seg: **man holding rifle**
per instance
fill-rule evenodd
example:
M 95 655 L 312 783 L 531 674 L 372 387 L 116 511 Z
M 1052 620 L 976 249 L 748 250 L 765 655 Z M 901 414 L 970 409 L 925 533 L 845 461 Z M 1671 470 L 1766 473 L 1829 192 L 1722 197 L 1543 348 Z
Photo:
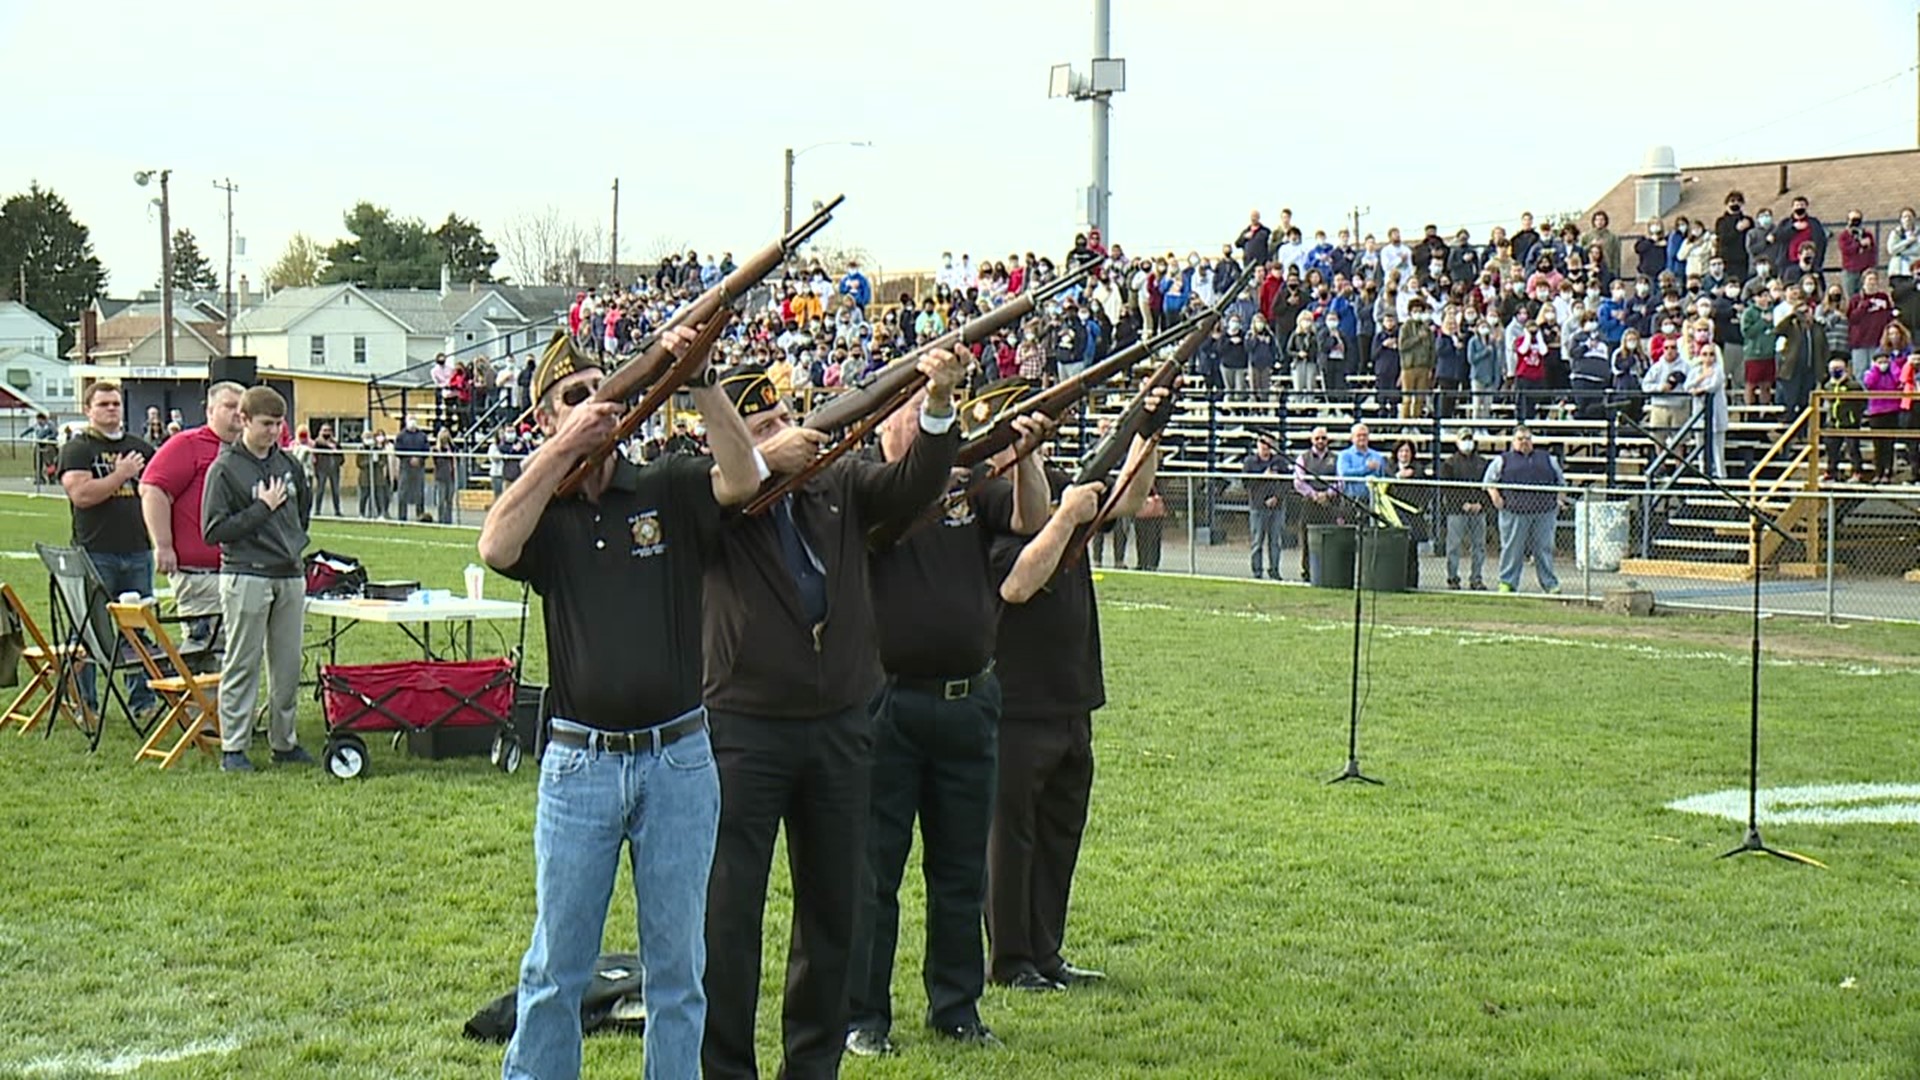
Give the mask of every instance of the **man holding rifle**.
M 1048 469 L 1048 485 L 1059 494 L 1059 509 L 1032 539 L 1009 538 L 996 544 L 993 555 L 1004 603 L 995 655 L 1004 701 L 999 737 L 997 794 L 989 841 L 987 922 L 991 953 L 989 976 L 994 982 L 1022 990 L 1053 991 L 1105 977 L 1067 962 L 1061 954 L 1072 878 L 1087 817 L 1093 773 L 1090 714 L 1105 703 L 1098 619 L 1090 565 L 1082 552 L 1062 566 L 1071 538 L 1098 515 L 1105 482 L 1071 485 L 1067 474 Z M 1112 516 L 1133 517 L 1152 490 L 1158 460 L 1154 443 L 1135 437 L 1120 475 L 1124 484 Z M 1167 390 L 1148 390 L 1144 405 L 1149 413 L 1167 409 Z
M 1034 450 L 1051 436 L 1053 424 L 1044 412 L 1012 419 L 1020 440 L 973 469 L 956 469 L 958 488 L 905 530 L 887 530 L 873 538 L 870 560 L 875 614 L 886 683 L 874 704 L 874 760 L 867 854 L 870 880 L 863 886 L 854 939 L 847 1051 L 863 1057 L 891 1053 L 891 982 L 899 925 L 898 894 L 918 817 L 927 894 L 924 981 L 928 999 L 926 1023 L 939 1037 L 970 1045 L 998 1044 L 978 1015 L 986 968 L 981 941 L 988 830 L 992 815 L 1001 693 L 992 661 L 1001 604 L 992 580 L 990 554 L 996 538 L 1031 536 L 1049 516 L 1049 488 Z M 995 423 L 1032 383 L 1008 378 L 988 385 L 959 411 L 970 435 Z M 912 414 L 902 409 L 880 431 L 884 459 L 901 461 L 914 438 Z M 975 476 L 989 468 L 1012 468 L 1013 482 Z
M 758 515 L 734 515 L 721 526 L 718 556 L 705 569 L 705 700 L 712 713 L 714 753 L 720 770 L 722 809 L 708 902 L 708 1017 L 701 1064 L 709 1080 L 756 1076 L 754 1031 L 760 976 L 762 920 L 774 841 L 783 821 L 794 895 L 784 1014 L 782 1077 L 835 1077 L 847 1033 L 849 968 L 858 883 L 862 879 L 873 741 L 869 704 L 883 682 L 870 592 L 867 540 L 870 529 L 909 522 L 942 495 L 957 446 L 952 395 L 965 369 L 952 353 L 937 348 L 917 362 L 928 386 L 915 435 L 900 460 L 886 464 L 842 458 Z M 748 366 L 729 374 L 725 388 L 773 472 L 793 472 L 817 453 L 824 434 L 796 426 L 763 369 Z
M 643 467 L 614 452 L 599 462 L 575 497 L 555 498 L 560 481 L 614 431 L 622 405 L 592 399 L 604 375 L 598 362 L 562 335 L 548 348 L 530 386 L 546 443 L 490 511 L 478 542 L 483 561 L 508 577 L 528 582 L 543 596 L 555 718 L 541 764 L 534 842 L 538 912 L 519 980 L 516 1029 L 502 1069 L 508 1079 L 578 1076 L 581 1062 L 580 1000 L 590 981 L 623 844 L 631 849 L 647 1017 L 645 1052 L 647 1077 L 696 1077 L 706 1015 L 704 914 L 721 797 L 702 699 L 701 569 L 716 556 L 724 506 L 741 505 L 757 492 L 761 475 L 744 425 L 703 364 L 691 380 L 692 396 L 708 427 L 713 459 L 669 454 Z M 694 337 L 689 329 L 673 329 L 663 337 L 670 351 L 682 354 Z

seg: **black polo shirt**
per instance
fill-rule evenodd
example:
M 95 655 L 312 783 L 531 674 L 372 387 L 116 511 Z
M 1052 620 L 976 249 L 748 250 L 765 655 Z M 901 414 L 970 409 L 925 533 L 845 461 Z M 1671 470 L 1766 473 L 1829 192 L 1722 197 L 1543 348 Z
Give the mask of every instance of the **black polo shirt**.
M 711 489 L 711 459 L 670 453 L 644 467 L 620 460 L 598 504 L 579 496 L 550 501 L 508 577 L 528 582 L 543 597 L 553 714 L 601 729 L 628 729 L 654 726 L 696 708 L 702 702 L 702 574 L 705 561 L 716 548 L 721 511 Z
M 1001 605 L 997 577 L 991 572 L 990 553 L 994 538 L 1012 535 L 1013 487 L 1008 481 L 995 480 L 969 499 L 943 500 L 940 516 L 895 543 L 884 543 L 870 555 L 872 597 L 883 667 L 889 674 L 925 678 L 967 677 L 984 669 L 993 656 Z
M 1003 697 L 1003 715 L 1008 718 L 1051 719 L 1089 714 L 1105 704 L 1100 632 L 1089 557 L 1084 552 L 1072 566 L 1059 569 L 1050 582 L 1025 603 L 1004 605 L 995 653 Z M 1029 538 L 1014 537 L 997 540 L 991 552 L 995 590 L 1012 569 Z M 1055 501 L 1071 480 L 1065 474 L 1049 469 L 1048 478 Z

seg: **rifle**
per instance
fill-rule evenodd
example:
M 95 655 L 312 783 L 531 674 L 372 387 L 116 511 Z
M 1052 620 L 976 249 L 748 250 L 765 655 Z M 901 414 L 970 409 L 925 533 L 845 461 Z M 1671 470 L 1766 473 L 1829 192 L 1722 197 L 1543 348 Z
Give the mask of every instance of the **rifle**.
M 840 194 L 788 233 L 746 259 L 737 268 L 671 316 L 658 331 L 648 337 L 639 356 L 610 373 L 592 395 L 591 401 L 624 403 L 646 392 L 673 366 L 675 359 L 663 342 L 664 331 L 677 326 L 722 325 L 731 317 L 731 309 L 805 242 L 831 222 L 831 214 L 846 198 Z M 610 439 L 576 465 L 562 482 L 561 493 L 571 493 L 617 444 Z M 688 357 L 704 355 L 705 349 L 689 349 Z M 636 420 L 627 432 L 639 427 Z
M 1177 350 L 1156 368 L 1082 465 L 1072 484 L 1077 485 L 1106 481 L 1120 465 L 1136 436 L 1148 440 L 1148 454 L 1152 454 L 1160 432 L 1171 418 L 1183 370 L 1221 320 L 1224 311 L 1248 285 L 1257 267 L 1250 264 L 1216 303 L 1215 307 L 1191 326 Z M 1112 517 L 1126 489 L 1148 457 L 1144 456 L 1109 488 L 1095 518 L 1075 528 L 1062 552 L 1058 566 L 1068 567 L 1079 557 L 1095 533 Z M 1151 412 L 1146 407 L 1156 390 L 1165 389 L 1169 395 L 1165 407 Z
M 556 497 L 569 497 L 579 490 L 598 467 L 620 444 L 635 433 L 671 396 L 682 388 L 696 370 L 706 363 L 709 354 L 737 312 L 729 306 L 703 325 L 684 355 L 674 360 L 647 390 L 638 404 L 627 412 L 609 435 L 587 455 L 578 461 L 557 487 Z
M 916 367 L 921 358 L 936 350 L 951 350 L 970 345 L 1017 324 L 1047 300 L 1076 285 L 1101 264 L 1097 260 L 956 327 L 899 358 L 861 384 L 808 415 L 801 425 L 811 430 L 830 433 L 846 428 L 844 435 L 800 471 L 775 480 L 745 508 L 748 514 L 763 513 L 782 497 L 801 486 L 861 442 L 889 416 L 907 404 L 927 381 Z

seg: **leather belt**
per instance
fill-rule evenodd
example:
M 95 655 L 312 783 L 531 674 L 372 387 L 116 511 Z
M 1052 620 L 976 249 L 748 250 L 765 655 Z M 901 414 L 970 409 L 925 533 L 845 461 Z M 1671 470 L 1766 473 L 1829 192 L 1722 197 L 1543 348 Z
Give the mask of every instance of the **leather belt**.
M 993 672 L 996 663 L 990 661 L 985 669 L 971 676 L 955 678 L 926 677 L 895 675 L 893 681 L 896 687 L 923 692 L 947 701 L 965 700 L 983 680 Z
M 631 753 L 656 752 L 706 728 L 706 715 L 702 712 L 694 716 L 642 729 L 623 731 L 596 730 L 585 732 L 569 728 L 553 727 L 549 733 L 549 742 L 574 748 L 594 749 L 609 753 Z

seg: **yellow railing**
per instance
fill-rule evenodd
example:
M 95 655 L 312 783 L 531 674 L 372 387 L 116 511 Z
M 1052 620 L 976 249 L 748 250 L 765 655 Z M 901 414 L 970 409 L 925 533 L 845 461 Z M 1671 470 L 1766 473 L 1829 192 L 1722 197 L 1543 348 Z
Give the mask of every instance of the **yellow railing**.
M 1785 463 L 1771 480 L 1762 485 L 1769 469 L 1787 452 L 1803 429 L 1808 429 L 1817 410 L 1810 408 L 1801 412 L 1753 467 L 1749 476 L 1749 497 L 1755 500 L 1774 498 L 1808 459 L 1809 445 L 1802 445 Z M 1805 486 L 1811 487 L 1815 484 L 1811 478 Z

